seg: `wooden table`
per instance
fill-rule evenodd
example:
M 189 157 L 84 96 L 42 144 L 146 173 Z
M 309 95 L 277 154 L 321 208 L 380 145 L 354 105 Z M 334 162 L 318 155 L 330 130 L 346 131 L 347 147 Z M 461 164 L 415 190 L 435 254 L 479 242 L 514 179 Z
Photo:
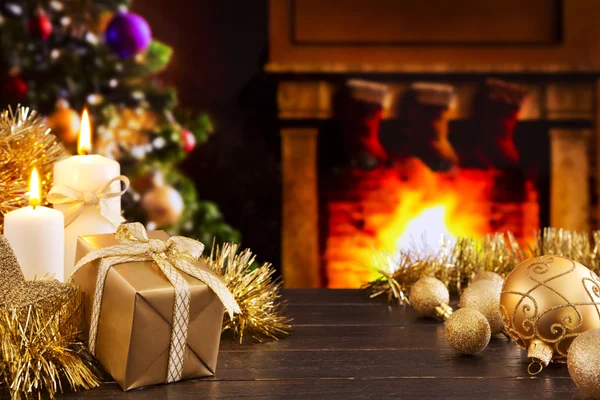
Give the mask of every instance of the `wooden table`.
M 213 378 L 152 387 L 124 393 L 113 383 L 108 383 L 97 389 L 88 392 L 64 395 L 60 398 L 103 399 L 171 399 L 175 400 L 247 398 L 324 399 L 497 399 L 584 398 L 569 377 L 566 365 L 551 365 L 537 377 L 529 377 L 526 371 L 528 362 L 523 351 L 500 335 L 492 339 L 488 348 L 478 356 L 469 357 L 457 355 L 446 343 L 442 324 L 433 320 L 419 318 L 411 308 L 391 307 L 377 301 L 369 300 L 358 290 L 324 290 L 289 290 L 284 293 L 289 302 L 289 315 L 295 319 L 293 335 L 286 339 L 261 345 L 237 345 L 226 339 L 222 341 L 217 376 Z

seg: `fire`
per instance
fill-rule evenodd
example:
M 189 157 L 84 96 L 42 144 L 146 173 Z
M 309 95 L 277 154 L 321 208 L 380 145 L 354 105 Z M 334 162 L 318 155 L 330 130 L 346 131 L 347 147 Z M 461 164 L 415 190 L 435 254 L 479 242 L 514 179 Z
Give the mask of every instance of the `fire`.
M 491 211 L 489 204 L 485 199 L 489 188 L 485 181 L 478 177 L 463 173 L 456 176 L 439 174 L 435 175 L 428 175 L 426 179 L 421 175 L 419 180 L 405 182 L 396 180 L 397 191 L 401 193 L 397 207 L 378 231 L 377 240 L 379 249 L 388 252 L 395 252 L 399 250 L 406 250 L 416 246 L 434 251 L 439 249 L 442 237 L 452 239 L 462 236 L 480 238 L 489 232 L 489 222 Z
M 398 166 L 379 168 L 369 171 L 351 171 L 347 180 L 343 182 L 343 191 L 336 187 L 330 191 L 327 206 L 327 233 L 323 256 L 329 288 L 349 288 L 358 287 L 380 275 L 374 267 L 382 267 L 394 259 L 399 250 L 405 250 L 415 245 L 420 249 L 427 248 L 432 251 L 439 249 L 442 235 L 449 238 L 466 237 L 481 239 L 488 233 L 512 231 L 519 241 L 526 244 L 535 229 L 539 228 L 537 193 L 530 182 L 522 182 L 520 191 L 505 190 L 507 177 L 500 171 L 477 169 L 464 169 L 450 173 L 434 173 L 423 165 L 413 163 L 408 171 L 400 170 Z

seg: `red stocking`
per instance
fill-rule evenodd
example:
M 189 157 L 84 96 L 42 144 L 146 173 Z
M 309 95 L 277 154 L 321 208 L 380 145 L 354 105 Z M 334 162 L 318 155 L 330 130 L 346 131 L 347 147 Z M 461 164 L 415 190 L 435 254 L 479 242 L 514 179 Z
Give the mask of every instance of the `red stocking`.
M 439 84 L 425 83 L 414 83 L 404 97 L 400 110 L 401 116 L 407 123 L 406 133 L 402 140 L 403 148 L 399 156 L 404 157 L 417 156 L 431 169 L 435 171 L 446 171 L 451 169 L 458 163 L 458 158 L 448 138 L 448 110 L 453 98 L 453 86 Z
M 388 94 L 388 86 L 381 84 L 358 80 L 350 80 L 347 85 L 348 93 L 342 104 L 341 115 L 346 152 L 350 160 L 351 165 L 363 168 L 372 168 L 388 161 L 388 156 L 379 139 L 379 133 L 382 116 L 383 107 Z
M 518 165 L 520 156 L 514 144 L 514 132 L 518 119 L 518 115 L 522 104 L 527 94 L 526 89 L 519 85 L 495 79 L 488 79 L 479 94 L 475 99 L 474 116 L 477 126 L 477 156 L 485 165 L 503 169 L 514 167 Z

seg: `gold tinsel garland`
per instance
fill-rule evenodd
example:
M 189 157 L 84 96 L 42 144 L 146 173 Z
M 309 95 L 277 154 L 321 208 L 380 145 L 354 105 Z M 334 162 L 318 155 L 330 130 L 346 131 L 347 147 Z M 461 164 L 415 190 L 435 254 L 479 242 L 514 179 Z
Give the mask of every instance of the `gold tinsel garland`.
M 376 269 L 382 276 L 362 287 L 370 293 L 371 298 L 385 296 L 388 302 L 396 302 L 403 305 L 411 305 L 408 296 L 411 287 L 421 276 L 432 276 L 442 281 L 451 292 L 460 294 L 478 272 L 489 271 L 497 273 L 504 277 L 525 259 L 543 255 L 561 255 L 581 263 L 596 273 L 600 273 L 600 231 L 588 232 L 571 231 L 553 228 L 547 228 L 536 233 L 534 244 L 528 248 L 521 247 L 511 233 L 503 234 L 499 233 L 488 235 L 481 241 L 470 238 L 459 238 L 454 242 L 443 238 L 440 250 L 434 254 L 426 249 L 413 248 L 394 255 L 380 254 Z
M 78 339 L 82 303 L 80 294 L 75 294 L 57 311 L 51 312 L 35 304 L 26 307 L 0 310 L 0 389 L 5 390 L 9 393 L 12 400 L 40 399 L 47 396 L 53 399 L 56 393 L 60 393 L 66 390 L 86 390 L 98 386 L 100 382 L 94 372 L 85 347 Z
M 251 269 L 256 257 L 247 249 L 238 254 L 238 244 L 227 243 L 220 247 L 214 245 L 209 256 L 205 256 L 201 259 L 216 273 L 223 278 L 241 308 L 241 313 L 235 314 L 232 318 L 226 315 L 223 326 L 224 331 L 230 330 L 239 343 L 243 343 L 245 337 L 249 337 L 258 342 L 263 342 L 270 339 L 278 339 L 289 334 L 291 320 L 283 315 L 286 307 L 286 302 L 280 299 L 280 290 L 281 282 L 277 279 L 272 279 L 275 271 L 269 263 L 265 263 L 255 269 Z
M 0 230 L 3 224 L 3 215 L 11 210 L 25 206 L 28 202 L 25 195 L 28 191 L 29 180 L 32 169 L 37 166 L 41 181 L 43 193 L 47 193 L 52 184 L 52 174 L 54 163 L 66 156 L 65 149 L 50 132 L 43 120 L 36 112 L 26 107 L 18 107 L 15 112 L 11 109 L 3 111 L 0 115 Z

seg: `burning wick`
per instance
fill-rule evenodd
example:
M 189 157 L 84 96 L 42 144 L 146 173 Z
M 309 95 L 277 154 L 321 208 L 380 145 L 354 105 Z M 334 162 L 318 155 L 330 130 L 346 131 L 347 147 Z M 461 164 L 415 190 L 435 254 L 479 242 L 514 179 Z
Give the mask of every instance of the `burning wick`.
M 41 200 L 40 191 L 41 193 L 40 185 L 40 181 L 38 172 L 36 168 L 33 168 L 30 179 L 30 185 L 29 203 L 34 209 L 41 204 Z
M 81 121 L 81 125 L 79 134 L 78 141 L 77 151 L 79 155 L 89 155 L 91 152 L 91 128 L 89 116 L 87 109 L 84 109 L 82 114 Z

